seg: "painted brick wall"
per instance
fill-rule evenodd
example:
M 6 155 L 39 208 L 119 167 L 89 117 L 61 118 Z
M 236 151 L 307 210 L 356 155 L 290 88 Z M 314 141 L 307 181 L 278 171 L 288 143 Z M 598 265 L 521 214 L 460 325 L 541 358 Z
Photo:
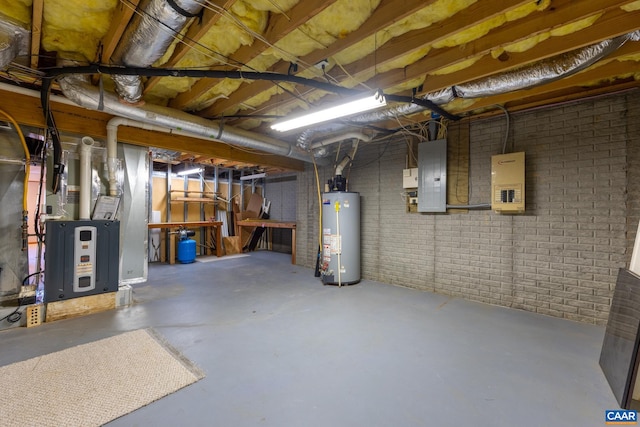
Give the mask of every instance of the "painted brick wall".
M 271 202 L 270 215 L 271 219 L 282 221 L 296 221 L 297 199 L 297 192 L 296 175 L 271 178 L 267 177 L 264 187 L 264 197 Z M 270 229 L 269 231 L 272 235 L 273 250 L 281 252 L 291 252 L 291 231 L 287 229 Z
M 272 178 L 267 178 L 264 187 L 264 197 L 271 202 L 270 218 L 283 221 L 296 221 L 297 190 L 296 175 Z
M 364 278 L 590 323 L 605 324 L 618 269 L 628 265 L 640 213 L 640 102 L 636 92 L 513 114 L 509 131 L 508 150 L 526 152 L 526 213 L 519 215 L 501 215 L 488 210 L 456 214 L 406 214 L 402 197 L 402 171 L 406 163 L 407 148 L 403 138 L 387 144 L 370 145 L 360 149 L 350 173 L 350 190 L 361 192 L 362 274 Z M 470 203 L 488 203 L 490 199 L 490 158 L 501 152 L 506 128 L 504 115 L 470 122 Z M 312 167 L 298 177 L 298 263 L 314 267 L 318 242 L 318 204 Z M 330 168 L 321 168 L 319 174 L 323 184 L 331 175 Z

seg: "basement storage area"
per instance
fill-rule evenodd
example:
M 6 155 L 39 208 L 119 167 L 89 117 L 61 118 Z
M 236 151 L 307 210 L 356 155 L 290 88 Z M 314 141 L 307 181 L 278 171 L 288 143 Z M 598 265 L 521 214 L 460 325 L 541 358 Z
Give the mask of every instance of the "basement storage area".
M 597 426 L 614 423 L 637 424 L 639 396 L 640 296 L 640 1 L 538 0 L 333 0 L 329 1 L 265 0 L 103 0 L 98 2 L 23 0 L 0 3 L 0 385 L 0 426 L 45 425 L 421 426 Z

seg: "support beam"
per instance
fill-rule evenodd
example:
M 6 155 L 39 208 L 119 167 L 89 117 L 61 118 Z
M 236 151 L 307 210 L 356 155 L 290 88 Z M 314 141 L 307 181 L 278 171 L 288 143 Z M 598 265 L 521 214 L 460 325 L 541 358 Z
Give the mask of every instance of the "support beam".
M 42 31 L 43 14 L 44 6 L 44 0 L 33 0 L 32 7 L 32 18 L 31 41 L 30 51 L 31 55 L 30 62 L 30 66 L 33 70 L 38 68 Z
M 257 152 L 249 152 L 245 149 L 237 148 L 224 143 L 150 131 L 124 126 L 119 130 L 118 137 L 119 141 L 141 146 L 162 148 L 175 151 L 186 152 L 253 164 L 298 171 L 304 170 L 304 163 L 298 160 L 270 154 Z M 108 114 L 62 103 L 51 102 L 51 107 L 59 131 L 90 136 L 94 138 L 106 139 L 106 124 L 113 116 Z M 0 100 L 11 100 L 10 102 L 0 101 L 0 107 L 10 114 L 21 124 L 41 128 L 45 127 L 40 99 L 23 94 L 10 92 L 0 89 Z
M 194 46 L 198 44 L 200 39 L 216 24 L 222 15 L 218 9 L 229 10 L 237 0 L 210 0 L 211 5 L 204 7 L 202 19 L 198 19 L 191 24 L 185 36 L 180 43 L 178 43 L 172 56 L 164 66 L 168 68 L 176 65 Z M 153 77 L 148 80 L 144 89 L 145 93 L 149 91 L 160 81 L 161 77 Z
M 114 11 L 111 21 L 111 26 L 101 41 L 96 54 L 96 58 L 97 62 L 104 62 L 109 63 L 110 59 L 118 44 L 127 26 L 133 15 L 140 0 L 128 0 L 119 2 Z

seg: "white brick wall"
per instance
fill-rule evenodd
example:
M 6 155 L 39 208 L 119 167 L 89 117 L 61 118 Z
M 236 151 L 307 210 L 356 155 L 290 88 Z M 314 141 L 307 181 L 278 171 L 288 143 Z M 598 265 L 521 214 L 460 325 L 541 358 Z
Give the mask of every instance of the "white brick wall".
M 637 95 L 630 93 L 512 115 L 509 146 L 526 153 L 526 212 L 521 215 L 502 215 L 489 211 L 471 211 L 465 214 L 408 214 L 400 196 L 407 149 L 403 140 L 363 147 L 359 151 L 350 174 L 350 190 L 360 192 L 362 209 L 362 277 L 369 279 L 591 323 L 605 324 L 618 269 L 628 265 L 640 213 L 640 103 Z M 501 152 L 505 129 L 504 116 L 470 122 L 470 139 L 470 203 L 488 203 L 490 195 L 490 156 Z M 309 169 L 298 178 L 298 263 L 314 267 L 317 247 L 317 200 L 313 170 Z M 326 167 L 320 171 L 322 184 L 332 175 Z

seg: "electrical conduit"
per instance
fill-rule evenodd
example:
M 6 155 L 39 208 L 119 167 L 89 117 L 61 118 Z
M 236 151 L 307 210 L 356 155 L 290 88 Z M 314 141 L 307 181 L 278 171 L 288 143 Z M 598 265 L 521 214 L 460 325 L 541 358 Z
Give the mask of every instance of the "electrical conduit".
M 336 220 L 337 248 L 337 259 L 338 267 L 337 265 L 338 275 L 338 286 L 341 287 L 341 245 L 340 222 L 339 214 L 340 210 L 340 201 L 335 201 Z

